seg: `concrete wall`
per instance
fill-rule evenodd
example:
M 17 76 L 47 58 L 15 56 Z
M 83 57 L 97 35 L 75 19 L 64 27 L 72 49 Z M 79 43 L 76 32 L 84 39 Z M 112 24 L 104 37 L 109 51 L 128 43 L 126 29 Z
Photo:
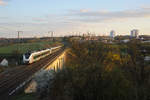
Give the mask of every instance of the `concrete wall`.
M 67 50 L 65 50 L 62 54 L 58 56 L 56 60 L 54 61 L 44 69 L 47 70 L 52 70 L 50 69 L 56 70 L 54 71 L 61 70 L 63 68 L 66 61 L 66 54 Z

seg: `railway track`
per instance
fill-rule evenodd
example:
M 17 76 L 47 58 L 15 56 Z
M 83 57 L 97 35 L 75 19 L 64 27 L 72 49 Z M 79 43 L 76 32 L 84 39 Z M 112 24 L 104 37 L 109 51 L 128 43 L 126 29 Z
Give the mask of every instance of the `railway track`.
M 41 60 L 30 65 L 24 66 L 20 68 L 15 69 L 17 70 L 12 70 L 14 71 L 7 73 L 10 75 L 5 75 L 5 73 L 2 75 L 0 75 L 1 76 L 4 76 L 0 78 L 0 100 L 2 99 L 3 100 L 9 100 L 12 94 L 14 94 L 14 93 L 13 89 L 14 90 L 21 84 L 25 81 L 27 80 L 38 71 L 44 67 L 42 66 L 44 66 L 48 63 L 53 61 L 58 55 L 62 53 L 64 49 L 61 49 L 52 54 L 42 59 Z M 12 74 L 9 74 L 10 73 Z

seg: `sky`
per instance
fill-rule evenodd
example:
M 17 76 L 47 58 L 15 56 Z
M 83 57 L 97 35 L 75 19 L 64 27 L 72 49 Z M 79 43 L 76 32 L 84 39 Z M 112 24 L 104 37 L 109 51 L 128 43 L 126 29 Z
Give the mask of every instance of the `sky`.
M 33 37 L 50 36 L 50 31 L 54 31 L 56 33 L 53 35 L 58 36 L 71 35 L 80 34 L 88 32 L 90 32 L 97 35 L 109 35 L 109 34 L 111 30 L 115 30 L 116 34 L 119 35 L 129 35 L 131 30 L 133 29 L 137 29 L 139 30 L 141 35 L 150 35 L 150 0 L 0 0 L 0 37 L 7 37 L 12 38 L 17 37 L 17 31 L 24 31 L 21 33 L 21 37 Z

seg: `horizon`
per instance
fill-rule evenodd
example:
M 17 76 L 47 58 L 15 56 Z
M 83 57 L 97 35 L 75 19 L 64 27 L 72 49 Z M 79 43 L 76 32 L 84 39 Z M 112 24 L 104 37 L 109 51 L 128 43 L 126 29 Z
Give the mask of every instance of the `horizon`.
M 19 37 L 20 39 L 33 38 L 51 38 L 51 36 L 36 36 L 38 37 L 34 36 L 29 36 L 31 37 Z M 73 34 L 69 34 L 71 35 L 59 36 L 52 36 L 55 38 L 59 38 L 71 36 L 83 36 L 84 34 L 77 35 Z M 0 37 L 0 39 L 18 39 L 18 38 L 17 34 L 16 37 Z M 96 37 L 110 37 L 110 35 L 100 35 L 96 34 Z M 115 35 L 115 37 L 120 36 L 132 36 L 129 34 L 125 34 L 127 35 Z M 149 34 L 147 35 L 137 35 L 140 36 L 150 36 Z M 86 34 L 88 34 L 87 32 Z
M 149 31 L 150 22 L 149 24 L 150 16 L 150 1 L 146 0 L 128 0 L 124 1 L 120 0 L 116 1 L 117 0 L 100 0 L 102 1 L 94 0 L 61 0 L 63 1 L 57 0 L 54 1 L 50 0 L 0 0 L 0 38 L 4 37 L 7 38 L 16 38 L 17 36 L 17 31 L 23 31 L 23 32 L 20 37 L 36 37 L 34 36 L 41 37 L 50 36 L 47 31 L 53 31 L 55 32 L 54 36 L 63 36 L 75 34 L 80 32 L 83 33 L 89 32 L 94 33 L 97 35 L 109 35 L 109 34 L 111 30 L 115 30 L 116 34 L 119 35 L 130 35 L 130 31 L 134 29 L 138 29 L 141 36 L 142 35 L 150 35 L 150 29 Z

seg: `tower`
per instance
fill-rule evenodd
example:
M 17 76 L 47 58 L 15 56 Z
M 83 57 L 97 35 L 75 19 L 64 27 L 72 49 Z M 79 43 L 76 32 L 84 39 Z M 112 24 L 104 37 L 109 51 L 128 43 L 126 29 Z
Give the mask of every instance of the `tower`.
M 113 38 L 114 38 L 116 33 L 115 32 L 113 29 L 110 33 L 110 37 Z
M 135 29 L 131 30 L 131 37 L 134 38 L 138 38 L 139 34 L 139 30 Z

